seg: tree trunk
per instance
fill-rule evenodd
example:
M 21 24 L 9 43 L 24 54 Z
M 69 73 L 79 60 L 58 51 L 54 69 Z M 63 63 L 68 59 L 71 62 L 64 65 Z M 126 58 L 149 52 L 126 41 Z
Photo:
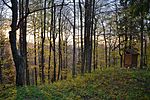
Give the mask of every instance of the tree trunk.
M 37 87 L 37 70 L 35 66 L 34 70 L 35 76 L 34 74 L 35 78 L 35 83 Z
M 37 84 L 37 72 L 36 68 L 37 62 L 37 47 L 36 49 L 37 45 L 36 30 L 36 25 L 35 12 L 34 15 L 33 23 L 34 27 L 34 66 L 35 64 L 34 72 L 35 76 L 34 74 L 35 79 L 34 77 L 35 81 L 36 86 Z
M 122 59 L 123 59 L 120 46 L 121 42 L 120 39 L 120 35 L 119 38 L 119 49 L 120 61 L 120 67 L 122 67 Z
M 26 40 L 27 32 L 27 16 L 25 19 L 25 24 L 24 22 L 25 26 L 24 24 L 25 28 L 24 41 L 24 53 L 25 51 L 24 55 L 25 53 L 25 57 L 26 71 L 26 84 L 29 85 L 30 85 L 30 81 L 28 80 L 30 80 L 29 73 L 28 63 L 27 56 L 27 38 Z M 29 0 L 26 0 L 25 9 L 25 15 L 27 15 L 28 11 Z
M 3 79 L 2 68 L 4 60 L 3 57 L 4 51 L 4 47 L 1 47 L 0 50 L 0 84 L 4 83 L 3 82 Z M 2 46 L 5 44 L 0 44 Z M 4 42 L 3 40 L 2 42 Z
M 99 67 L 98 66 L 98 34 L 97 36 L 96 39 L 97 37 L 96 42 L 96 59 L 95 68 Z
M 81 73 L 84 74 L 84 54 L 83 50 L 84 52 L 83 45 L 83 24 L 82 11 L 81 1 L 79 0 L 79 4 L 80 12 L 80 23 L 81 31 L 80 29 L 81 37 Z
M 84 39 L 85 37 L 85 45 L 84 43 L 85 47 L 85 51 L 84 49 L 85 57 L 85 62 L 86 64 L 85 65 L 86 71 L 91 72 L 91 59 L 92 61 L 91 56 L 91 49 L 92 51 L 91 47 L 92 49 L 91 44 L 92 46 L 91 42 L 92 44 L 91 37 L 92 39 L 91 30 L 91 7 L 92 3 L 91 5 L 92 1 L 90 0 L 85 0 L 85 31 L 84 35 L 85 33 Z
M 105 62 L 107 68 L 107 43 L 106 38 L 105 27 L 103 21 L 101 21 L 103 29 L 104 36 L 105 46 Z
M 18 7 L 17 0 L 11 0 L 12 7 L 11 11 L 12 9 L 12 20 L 11 27 L 11 31 L 9 31 L 9 39 L 11 47 L 12 54 L 14 63 L 15 64 L 16 74 L 16 85 L 19 86 L 23 86 L 25 83 L 25 59 L 20 55 L 19 54 L 18 49 L 17 51 L 16 38 L 16 30 L 17 26 L 18 14 Z
M 36 38 L 36 26 L 35 13 L 34 14 L 34 22 L 33 20 L 34 28 L 34 65 L 37 65 L 37 53 L 36 44 L 37 44 L 36 41 L 37 43 Z
M 29 81 L 29 71 L 27 61 L 27 43 L 26 39 L 27 31 L 26 33 L 27 29 L 27 17 L 24 18 L 25 14 L 26 16 L 28 12 L 28 5 L 29 1 L 27 0 L 23 1 L 25 0 L 19 0 L 19 20 L 23 20 L 22 21 L 20 25 L 20 53 L 22 57 L 23 57 L 25 61 L 25 65 L 24 65 L 26 69 L 26 83 L 28 86 L 30 82 Z M 25 6 L 24 4 L 25 2 Z
M 59 80 L 61 72 L 62 66 L 62 54 L 61 41 L 61 13 L 63 12 L 61 12 L 63 8 L 64 0 L 62 1 L 62 5 L 60 9 L 59 16 L 59 65 L 58 74 L 58 78 L 57 79 Z
M 76 68 L 75 70 L 76 63 L 75 59 L 76 55 L 75 57 L 76 50 L 75 52 L 76 47 L 75 40 L 75 33 L 76 19 L 76 13 L 75 0 L 73 0 L 74 4 L 74 19 L 73 32 L 73 66 L 72 71 L 72 75 L 74 78 L 76 73 L 75 72 Z
M 147 64 L 147 42 L 146 37 L 145 35 L 145 39 L 144 52 L 144 65 L 146 68 Z
M 46 9 L 44 9 L 44 23 L 43 22 L 42 23 L 43 20 L 41 16 L 41 38 L 42 42 L 41 47 L 41 61 L 42 75 L 42 83 L 45 83 L 45 75 L 44 71 L 45 67 L 45 61 L 44 54 L 45 56 L 44 49 L 45 38 L 46 26 Z M 44 8 L 46 8 L 46 0 L 44 2 Z M 41 10 L 41 15 L 42 15 L 42 11 Z M 43 27 L 43 23 L 44 25 L 44 28 L 42 28 Z
M 94 45 L 93 43 L 94 47 L 93 54 L 93 59 L 94 63 L 93 61 L 94 67 L 94 72 L 97 66 L 96 63 L 96 33 L 97 23 L 97 19 L 95 19 L 94 30 Z
M 54 16 L 53 17 L 54 21 L 53 26 L 54 26 L 53 31 L 53 55 L 54 59 L 53 57 L 54 61 L 54 70 L 52 82 L 55 81 L 56 81 L 56 56 L 55 45 L 55 41 L 56 37 L 55 32 L 56 21 L 55 16 L 56 8 L 54 3 Z
M 94 24 L 94 20 L 95 20 L 95 0 L 92 1 L 92 0 L 90 1 L 92 7 L 91 7 L 91 10 L 92 12 L 91 12 L 91 37 L 90 38 L 91 38 L 91 45 L 90 45 L 90 48 L 91 50 L 90 50 L 90 57 L 91 59 L 90 59 L 91 66 L 90 65 L 89 72 L 91 72 L 92 69 L 92 50 L 93 50 L 93 38 L 92 37 L 93 37 L 93 34 L 95 34 L 95 28 L 94 27 L 95 24 Z M 95 60 L 95 58 L 93 60 Z M 94 66 L 95 67 L 95 65 Z M 95 23 L 96 23 L 96 22 Z M 95 55 L 94 55 L 95 56 Z M 95 64 L 95 63 L 94 64 Z
M 2 61 L 0 61 L 0 84 L 4 83 L 3 82 L 2 73 Z
M 140 29 L 141 37 L 141 46 L 140 50 L 141 48 L 140 61 L 140 67 L 142 70 L 143 66 L 143 36 L 144 22 L 144 18 L 143 14 L 144 16 L 143 11 L 141 11 L 140 15 L 141 19 L 140 23 L 141 25 Z M 144 1 L 140 0 L 141 4 L 143 4 L 143 2 Z M 142 7 L 143 9 L 143 6 Z

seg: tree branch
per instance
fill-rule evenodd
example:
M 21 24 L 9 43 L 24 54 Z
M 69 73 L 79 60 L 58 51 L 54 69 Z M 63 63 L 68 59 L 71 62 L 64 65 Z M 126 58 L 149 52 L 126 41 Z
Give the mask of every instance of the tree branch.
M 68 19 L 70 18 L 66 18 L 68 17 L 66 16 L 62 13 L 63 16 L 67 19 L 71 26 L 73 26 L 72 22 Z
M 33 13 L 36 12 L 47 9 L 50 9 L 54 7 L 55 6 L 51 6 L 51 7 L 42 8 L 32 11 L 28 11 L 28 12 L 25 16 L 20 19 L 17 25 L 16 30 L 18 30 L 20 26 L 20 24 L 27 16 L 28 18 L 28 15 Z M 67 6 L 69 3 L 65 4 L 63 4 L 63 6 Z M 56 6 L 59 7 L 57 6 L 62 6 L 62 4 L 60 5 L 54 5 Z
M 5 5 L 9 8 L 12 9 L 12 7 L 7 4 L 4 0 L 2 0 Z

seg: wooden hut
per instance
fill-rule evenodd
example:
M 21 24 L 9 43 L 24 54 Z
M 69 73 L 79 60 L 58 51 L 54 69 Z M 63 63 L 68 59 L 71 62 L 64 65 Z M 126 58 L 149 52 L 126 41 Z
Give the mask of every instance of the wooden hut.
M 125 50 L 124 55 L 124 67 L 129 68 L 137 67 L 138 62 L 137 59 L 138 61 L 138 56 L 139 54 L 135 48 L 129 48 Z

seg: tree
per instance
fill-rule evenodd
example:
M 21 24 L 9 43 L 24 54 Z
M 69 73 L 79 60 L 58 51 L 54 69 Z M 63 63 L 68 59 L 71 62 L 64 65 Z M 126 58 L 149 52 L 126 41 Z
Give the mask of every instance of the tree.
M 20 24 L 20 39 L 19 37 L 20 41 L 20 48 L 19 46 L 21 56 L 24 58 L 25 62 L 25 70 L 24 74 L 27 76 L 25 76 L 26 78 L 26 84 L 29 85 L 29 71 L 27 61 L 27 38 L 26 40 L 27 32 L 27 17 L 24 18 L 24 17 L 28 12 L 28 10 L 29 0 L 19 0 L 19 20 L 22 20 Z
M 2 71 L 2 67 L 4 64 L 4 51 L 5 47 L 4 49 L 5 42 L 5 38 L 3 37 L 5 37 L 2 33 L 0 36 L 0 41 L 1 39 L 0 44 L 0 84 L 4 83 L 3 82 L 3 76 Z
M 76 50 L 75 38 L 76 30 L 75 32 L 76 22 L 76 9 L 75 5 L 76 7 L 75 0 L 73 0 L 74 4 L 74 19 L 73 32 L 73 65 L 72 72 L 72 76 L 75 77 L 76 71 L 75 73 L 76 68 L 75 70 L 76 65 L 75 56 L 76 58 L 75 54 L 76 52 L 75 48 Z
M 91 11 L 92 13 L 91 9 L 92 11 L 91 5 L 92 7 L 92 1 L 90 0 L 85 0 L 85 25 L 84 40 L 84 47 L 85 45 L 84 49 L 85 65 L 86 71 L 91 72 L 91 59 L 92 61 L 91 54 L 92 53 L 91 50 L 92 50 L 91 43 L 92 43 L 91 38 L 92 38 L 91 31 L 91 23 L 92 25 L 91 20 Z
M 45 65 L 44 50 L 45 37 L 46 31 L 45 33 L 46 29 L 46 9 L 44 9 L 44 22 L 43 24 L 42 14 L 42 10 L 41 13 L 41 42 L 42 40 L 41 44 L 42 42 L 41 47 L 41 61 L 42 75 L 42 83 L 45 83 L 45 75 L 44 71 Z M 46 8 L 46 0 L 44 2 L 44 8 Z M 44 28 L 43 26 L 44 23 Z M 41 1 L 41 3 L 42 3 L 42 2 Z
M 84 74 L 84 54 L 83 41 L 83 18 L 82 9 L 81 0 L 79 0 L 79 4 L 80 14 L 80 24 L 81 30 L 80 28 L 81 39 L 80 37 L 81 43 L 81 73 Z
M 123 0 L 120 0 L 120 1 L 123 5 L 126 1 L 126 5 L 128 2 L 128 8 L 131 14 L 131 17 L 134 19 L 140 18 L 140 24 L 139 22 L 140 26 L 140 39 L 141 43 L 140 52 L 140 68 L 143 68 L 144 62 L 144 48 L 143 50 L 144 46 L 143 47 L 144 38 L 143 40 L 144 34 L 144 28 L 145 24 L 144 22 L 144 18 L 148 15 L 150 8 L 149 0 L 143 0 L 145 1 L 141 0 L 132 0 L 134 1 L 130 0 L 125 0 L 127 1 Z M 129 38 L 132 39 L 132 38 L 133 37 Z
M 51 11 L 51 16 L 50 29 L 50 34 L 48 35 L 50 35 L 48 39 L 49 41 L 49 54 L 48 67 L 48 83 L 50 83 L 50 75 L 51 61 L 51 54 L 52 46 L 52 42 L 51 37 L 52 39 L 53 26 L 53 16 L 54 12 L 53 11 L 53 7 L 50 9 Z M 53 6 L 54 4 L 54 0 L 52 0 L 51 5 Z M 47 37 L 48 37 L 48 36 L 47 35 Z
M 16 72 L 16 84 L 17 86 L 21 86 L 25 84 L 25 76 L 24 72 L 25 68 L 25 60 L 19 53 L 18 48 L 17 50 L 16 37 L 17 24 L 18 16 L 18 5 L 17 0 L 11 0 L 12 7 L 8 6 L 10 9 L 11 7 L 12 13 L 12 20 L 11 27 L 11 31 L 9 31 L 9 39 L 11 47 L 12 52 L 13 60 L 15 64 Z
M 101 20 L 101 22 L 103 29 L 104 36 L 105 46 L 105 62 L 107 68 L 107 44 L 106 35 L 106 31 L 103 20 Z
M 59 80 L 61 69 L 62 71 L 62 50 L 61 43 L 62 45 L 61 38 L 61 16 L 62 18 L 61 14 L 62 16 L 62 12 L 64 1 L 64 0 L 62 1 L 62 5 L 59 12 L 59 63 L 58 76 L 58 80 Z
M 52 30 L 53 34 L 53 55 L 54 59 L 53 57 L 54 61 L 54 69 L 52 82 L 55 81 L 56 81 L 56 52 L 55 45 L 56 33 L 55 34 L 56 30 L 55 32 L 56 28 L 55 30 L 56 26 L 56 21 L 55 16 L 56 12 L 56 8 L 55 4 L 52 3 L 53 6 L 54 4 L 53 11 L 54 13 L 53 18 L 54 20 L 52 21 L 54 21 L 52 26 L 53 28 L 53 32 Z

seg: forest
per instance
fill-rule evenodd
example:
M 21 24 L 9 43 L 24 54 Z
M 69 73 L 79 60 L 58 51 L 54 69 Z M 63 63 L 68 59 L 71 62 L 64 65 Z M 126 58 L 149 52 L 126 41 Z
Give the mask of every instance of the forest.
M 150 32 L 150 0 L 0 0 L 0 100 L 76 100 L 150 100 Z

